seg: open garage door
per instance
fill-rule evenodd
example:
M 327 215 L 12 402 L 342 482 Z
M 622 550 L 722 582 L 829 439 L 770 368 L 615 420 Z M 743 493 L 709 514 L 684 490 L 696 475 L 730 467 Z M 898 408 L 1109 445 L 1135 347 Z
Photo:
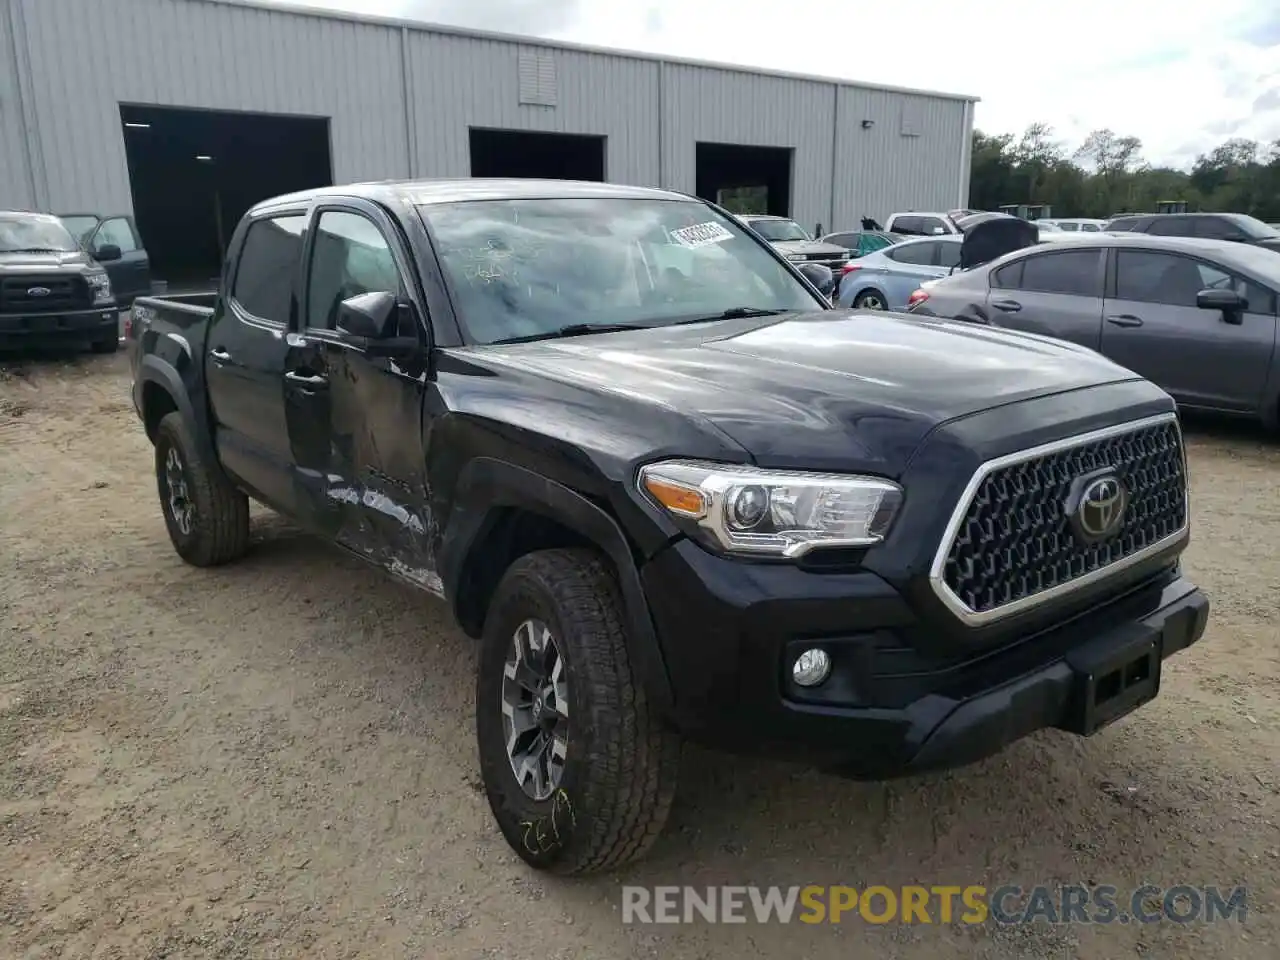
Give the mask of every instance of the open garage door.
M 328 119 L 148 106 L 124 105 L 120 106 L 136 223 L 151 260 L 153 275 L 174 285 L 202 286 L 218 275 L 226 245 L 240 217 L 255 203 L 279 194 L 333 184 Z
M 578 180 L 603 182 L 605 177 L 606 137 L 481 128 L 470 128 L 469 137 L 472 176 Z
M 696 192 L 699 197 L 719 204 L 734 213 L 790 216 L 792 155 L 791 148 L 765 147 L 718 143 L 698 142 L 696 146 Z

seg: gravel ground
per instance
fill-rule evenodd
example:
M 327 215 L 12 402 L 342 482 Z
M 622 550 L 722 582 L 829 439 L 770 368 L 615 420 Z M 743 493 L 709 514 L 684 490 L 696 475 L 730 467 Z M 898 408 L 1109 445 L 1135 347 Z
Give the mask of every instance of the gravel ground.
M 672 825 L 649 861 L 618 875 L 571 882 L 536 875 L 512 857 L 491 822 L 477 777 L 472 718 L 474 644 L 452 627 L 443 608 L 265 514 L 255 517 L 255 551 L 241 564 L 211 572 L 185 567 L 169 547 L 154 490 L 150 449 L 129 405 L 127 364 L 123 355 L 0 362 L 0 863 L 0 958 L 493 957 L 505 960 L 762 957 L 1000 958 L 1277 957 L 1280 873 L 1280 553 L 1280 445 L 1249 428 L 1207 421 L 1188 424 L 1196 531 L 1186 570 L 1209 591 L 1215 606 L 1207 639 L 1170 662 L 1156 702 L 1088 741 L 1053 732 L 1037 736 L 974 768 L 886 785 L 845 783 L 780 763 L 743 762 L 689 748 Z M 856 919 L 838 926 L 623 926 L 620 884 L 919 883 L 1249 884 L 1247 924 L 873 926 Z

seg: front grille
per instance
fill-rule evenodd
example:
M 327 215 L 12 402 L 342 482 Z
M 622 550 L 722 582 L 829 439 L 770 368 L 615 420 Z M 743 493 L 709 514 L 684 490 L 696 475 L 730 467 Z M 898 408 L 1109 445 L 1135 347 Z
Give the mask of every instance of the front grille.
M 1182 531 L 1187 523 L 1186 479 L 1181 436 L 1176 419 L 1170 417 L 1086 436 L 989 464 L 979 471 L 970 497 L 962 504 L 963 514 L 934 571 L 934 588 L 965 620 L 992 620 L 1103 576 L 1122 561 L 1136 562 Z M 1078 478 L 1108 468 L 1115 472 L 1130 497 L 1118 530 L 1105 541 L 1090 543 L 1074 532 L 1066 505 L 1072 485 Z
M 0 312 L 30 314 L 47 313 L 87 308 L 92 304 L 87 284 L 82 277 L 65 275 L 49 276 L 34 275 L 23 277 L 7 277 L 0 279 Z

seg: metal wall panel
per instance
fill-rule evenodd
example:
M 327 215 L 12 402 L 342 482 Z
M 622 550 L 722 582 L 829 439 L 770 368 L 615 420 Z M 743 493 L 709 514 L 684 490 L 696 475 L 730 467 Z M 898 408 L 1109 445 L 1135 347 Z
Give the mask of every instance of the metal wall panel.
M 24 209 L 38 206 L 27 149 L 20 85 L 19 57 L 26 52 L 15 36 L 11 24 L 17 26 L 11 0 L 0 0 L 0 209 Z
M 841 228 L 856 228 L 864 215 L 883 222 L 890 213 L 909 210 L 951 210 L 967 202 L 970 110 L 968 102 L 846 86 L 839 90 L 835 175 L 835 223 Z M 914 130 L 916 135 L 904 135 L 904 129 Z M 872 126 L 864 129 L 862 121 L 871 121 Z
M 663 137 L 665 186 L 691 193 L 695 191 L 697 141 L 793 148 L 790 213 L 806 228 L 830 222 L 834 116 L 834 88 L 833 84 L 669 63 L 661 68 L 665 125 Z
M 606 175 L 610 180 L 694 191 L 696 142 L 703 141 L 792 148 L 792 213 L 805 226 L 822 223 L 829 229 L 856 226 L 858 217 L 911 208 L 950 208 L 965 202 L 972 105 L 963 99 L 845 86 L 817 78 L 783 76 L 452 31 L 318 13 L 265 9 L 237 0 L 0 0 L 20 24 L 17 62 L 6 53 L 8 18 L 0 16 L 0 196 L 49 208 L 132 209 L 118 105 L 128 103 L 329 117 L 335 178 L 338 182 L 410 176 L 467 176 L 470 172 L 468 128 L 473 126 L 606 136 Z M 31 138 L 24 137 L 16 92 L 19 79 L 29 92 Z M 527 77 L 522 103 L 521 52 Z
M 132 206 L 118 104 L 130 103 L 330 117 L 335 180 L 367 179 L 407 175 L 408 157 L 399 34 L 396 29 L 323 17 L 169 0 L 13 0 L 22 10 L 30 46 L 35 115 L 49 186 L 48 206 L 55 210 L 77 208 L 127 211 Z
M 657 64 L 651 61 L 413 30 L 409 33 L 410 71 L 418 161 L 417 177 L 464 177 L 470 175 L 469 127 L 482 127 L 606 136 L 606 178 L 615 182 L 658 185 L 658 141 Z M 526 63 L 551 61 L 554 72 L 554 106 L 521 103 L 520 63 L 523 49 Z

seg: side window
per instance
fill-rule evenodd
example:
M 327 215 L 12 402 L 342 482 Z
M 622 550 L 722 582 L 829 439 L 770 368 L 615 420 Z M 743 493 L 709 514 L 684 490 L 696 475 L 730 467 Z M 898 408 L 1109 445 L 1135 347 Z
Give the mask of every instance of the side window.
M 1146 232 L 1153 235 L 1170 236 L 1192 236 L 1192 225 L 1184 217 L 1164 216 L 1153 220 Z
M 363 215 L 344 211 L 328 210 L 321 213 L 316 224 L 310 268 L 308 272 L 307 327 L 333 329 L 336 324 L 338 306 L 345 299 L 371 292 L 389 292 L 399 294 L 402 289 L 400 275 L 389 243 L 376 225 Z
M 1226 219 L 1215 217 L 1201 217 L 1194 220 L 1195 236 L 1208 239 L 1227 240 L 1239 240 L 1244 238 L 1243 232 L 1233 223 Z
M 1099 253 L 1096 249 L 1051 253 L 1026 258 L 1019 288 L 1026 291 L 1064 294 L 1080 296 L 1098 296 Z
M 946 232 L 943 223 L 939 218 L 927 217 L 920 220 L 920 234 L 930 236 Z
M 302 213 L 255 220 L 249 227 L 238 257 L 232 296 L 239 306 L 255 317 L 283 325 L 289 322 L 294 280 L 302 251 L 301 236 L 306 224 L 306 217 Z
M 830 235 L 823 240 L 828 243 L 847 248 L 856 249 L 858 237 L 856 234 L 848 233 Z
M 921 218 L 914 216 L 901 216 L 894 218 L 891 224 L 891 230 L 896 233 L 910 235 L 922 235 L 921 222 Z
M 921 265 L 933 265 L 936 243 L 908 243 L 891 248 L 887 256 L 896 261 L 904 264 Z
M 1063 222 L 1058 225 L 1061 230 L 1068 232 L 1077 232 L 1080 225 L 1072 222 Z
M 1232 289 L 1246 300 L 1248 313 L 1274 314 L 1276 310 L 1275 295 L 1270 291 L 1247 279 L 1230 274 L 1223 270 L 1203 262 L 1197 262 L 1196 266 L 1199 274 L 1202 289 Z
M 1080 225 L 1080 229 L 1084 232 L 1099 232 L 1099 227 L 1097 224 L 1088 223 Z M 1076 225 L 1073 224 L 1068 227 L 1064 226 L 1065 229 L 1073 229 L 1074 231 Z
M 991 287 L 997 289 L 1017 289 L 1021 282 L 1024 260 L 1019 259 L 992 272 L 990 276 Z
M 936 245 L 938 254 L 937 265 L 946 268 L 950 268 L 958 266 L 960 261 L 961 243 L 957 243 L 943 242 Z
M 1116 295 L 1120 299 L 1182 307 L 1195 308 L 1198 292 L 1207 289 L 1233 289 L 1247 300 L 1249 313 L 1275 314 L 1277 298 L 1273 292 L 1251 281 L 1231 274 L 1215 266 L 1186 257 L 1148 251 L 1119 251 L 1117 262 Z
M 128 220 L 124 218 L 118 217 L 105 220 L 97 231 L 93 239 L 93 246 L 95 250 L 100 249 L 104 246 L 113 245 L 117 246 L 124 255 L 140 249 L 140 245 Z

